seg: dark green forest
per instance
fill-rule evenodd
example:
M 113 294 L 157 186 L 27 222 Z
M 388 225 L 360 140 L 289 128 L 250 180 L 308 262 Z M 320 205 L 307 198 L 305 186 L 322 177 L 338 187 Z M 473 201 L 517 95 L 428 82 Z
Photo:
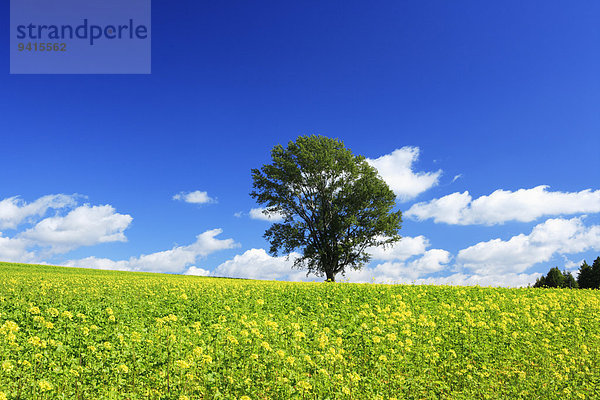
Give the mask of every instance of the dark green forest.
M 584 260 L 578 271 L 578 277 L 575 279 L 571 272 L 564 271 L 560 271 L 558 267 L 551 268 L 547 274 L 537 279 L 533 287 L 540 288 L 559 288 L 600 289 L 600 257 L 597 257 L 594 261 L 591 266 Z

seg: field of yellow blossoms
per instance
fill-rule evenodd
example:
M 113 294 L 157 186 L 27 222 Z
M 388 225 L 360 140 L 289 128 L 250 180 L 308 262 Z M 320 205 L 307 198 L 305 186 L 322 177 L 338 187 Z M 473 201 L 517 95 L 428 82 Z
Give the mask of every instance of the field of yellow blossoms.
M 580 290 L 507 289 L 467 287 L 269 282 L 107 271 L 0 263 L 0 399 L 425 399 L 600 399 L 600 291 Z

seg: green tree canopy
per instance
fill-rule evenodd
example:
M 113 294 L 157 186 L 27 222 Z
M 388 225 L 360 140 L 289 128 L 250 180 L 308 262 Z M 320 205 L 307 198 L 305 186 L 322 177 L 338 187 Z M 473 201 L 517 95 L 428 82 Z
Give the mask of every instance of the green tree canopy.
M 546 278 L 543 274 L 540 278 L 536 278 L 536 281 L 534 285 L 532 286 L 535 288 L 542 288 L 547 287 L 546 282 Z
M 573 276 L 571 272 L 563 271 L 564 280 L 563 283 L 563 287 L 568 288 L 572 288 L 574 289 L 579 288 L 578 282 L 576 280 Z
M 333 281 L 338 273 L 344 274 L 347 269 L 359 269 L 371 258 L 365 251 L 368 247 L 390 245 L 400 239 L 398 232 L 401 226 L 401 211 L 393 211 L 395 204 L 395 195 L 373 167 L 368 164 L 363 156 L 354 155 L 340 140 L 315 135 L 298 137 L 295 141 L 290 141 L 285 149 L 282 145 L 275 146 L 271 152 L 272 162 L 252 171 L 253 185 L 252 197 L 265 207 L 265 215 L 282 215 L 284 221 L 274 223 L 265 233 L 264 237 L 270 242 L 270 253 L 275 256 L 280 252 L 286 255 L 298 249 L 303 255 L 295 260 L 294 265 L 318 276 L 326 276 L 327 281 Z
M 570 272 L 565 271 L 561 272 L 558 267 L 554 267 L 549 270 L 548 274 L 537 279 L 533 287 L 542 288 L 546 287 L 549 288 L 577 288 L 579 287 L 578 283 Z
M 547 288 L 548 287 L 559 288 L 564 286 L 565 277 L 559 269 L 558 267 L 555 267 L 550 269 L 545 279 Z
M 586 263 L 585 259 L 583 263 L 580 267 L 578 275 L 578 283 L 580 288 L 585 289 L 592 288 L 594 287 L 593 276 L 592 268 Z
M 591 274 L 591 278 L 592 288 L 600 289 L 600 256 L 594 260 L 594 261 L 591 268 L 592 272 Z

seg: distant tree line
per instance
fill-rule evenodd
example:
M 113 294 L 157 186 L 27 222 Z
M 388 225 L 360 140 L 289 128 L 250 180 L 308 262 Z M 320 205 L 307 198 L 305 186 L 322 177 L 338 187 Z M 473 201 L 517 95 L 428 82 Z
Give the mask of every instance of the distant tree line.
M 540 288 L 569 288 L 592 289 L 600 289 L 600 257 L 596 257 L 591 267 L 585 260 L 579 268 L 577 279 L 574 278 L 571 272 L 563 271 L 561 272 L 558 267 L 551 268 L 546 276 L 544 275 L 537 279 L 533 287 Z

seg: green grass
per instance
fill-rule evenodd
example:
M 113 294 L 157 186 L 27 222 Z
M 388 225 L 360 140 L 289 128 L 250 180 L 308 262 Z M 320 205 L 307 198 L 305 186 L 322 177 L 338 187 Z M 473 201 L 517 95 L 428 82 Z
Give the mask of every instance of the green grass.
M 499 399 L 539 399 L 600 398 L 600 291 L 356 284 L 296 283 L 225 279 L 0 263 L 0 399 L 21 399 L 343 399 Z

